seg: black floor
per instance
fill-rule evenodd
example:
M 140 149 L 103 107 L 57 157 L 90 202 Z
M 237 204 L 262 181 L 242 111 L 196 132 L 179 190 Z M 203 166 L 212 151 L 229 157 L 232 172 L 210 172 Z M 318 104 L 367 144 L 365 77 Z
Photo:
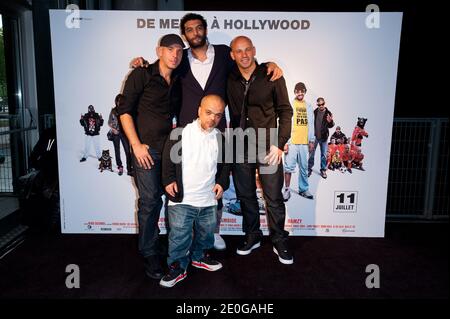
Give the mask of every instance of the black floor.
M 385 239 L 353 238 L 291 237 L 290 243 L 295 253 L 295 265 L 284 265 L 278 262 L 268 238 L 264 238 L 263 246 L 247 256 L 237 256 L 234 251 L 240 240 L 238 236 L 224 236 L 228 246 L 227 251 L 216 253 L 216 257 L 224 264 L 224 268 L 216 273 L 190 268 L 186 279 L 173 288 L 160 288 L 157 281 L 148 278 L 144 275 L 142 262 L 136 251 L 137 235 L 68 235 L 30 234 L 20 246 L 0 260 L 0 299 L 30 298 L 35 299 L 71 299 L 75 298 L 116 299 L 229 299 L 347 299 L 449 299 L 449 251 L 448 224 L 413 224 L 387 223 Z M 77 264 L 80 270 L 80 289 L 68 289 L 65 284 L 67 275 L 66 266 L 70 264 Z M 368 264 L 377 264 L 380 270 L 380 288 L 368 289 L 365 284 L 368 275 L 365 271 Z

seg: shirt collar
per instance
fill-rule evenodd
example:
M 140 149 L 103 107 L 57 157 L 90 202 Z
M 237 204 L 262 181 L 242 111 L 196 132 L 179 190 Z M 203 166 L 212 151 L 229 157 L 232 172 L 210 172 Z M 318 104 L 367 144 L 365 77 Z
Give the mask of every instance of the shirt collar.
M 186 51 L 188 51 L 188 57 L 190 62 L 192 63 L 203 64 L 207 64 L 212 62 L 214 58 L 215 52 L 214 48 L 212 44 L 208 43 L 208 47 L 206 53 L 207 58 L 206 60 L 202 62 L 194 57 L 192 53 L 192 49 L 190 48 Z
M 160 74 L 159 69 L 159 59 L 154 62 L 154 63 L 150 65 L 150 72 L 152 76 L 158 75 Z
M 231 73 L 235 80 L 239 80 L 244 79 L 236 63 L 235 64 L 233 68 L 232 67 Z M 256 66 L 256 67 L 252 74 L 250 78 L 252 78 L 253 75 L 257 75 L 260 74 L 265 67 L 262 65 L 258 64 L 257 60 L 256 62 L 255 60 Z M 264 76 L 264 73 L 263 74 Z
M 200 120 L 198 117 L 196 120 L 196 127 L 198 131 L 199 132 L 205 136 L 209 136 L 214 134 L 215 136 L 216 132 L 216 128 L 214 128 L 210 131 L 209 132 L 205 130 L 201 127 Z
M 159 65 L 159 61 L 161 60 L 157 59 L 153 64 L 150 64 L 149 69 L 149 71 L 152 76 L 159 76 L 163 77 L 160 74 Z M 173 70 L 170 77 L 173 80 L 177 79 L 178 77 L 177 73 Z

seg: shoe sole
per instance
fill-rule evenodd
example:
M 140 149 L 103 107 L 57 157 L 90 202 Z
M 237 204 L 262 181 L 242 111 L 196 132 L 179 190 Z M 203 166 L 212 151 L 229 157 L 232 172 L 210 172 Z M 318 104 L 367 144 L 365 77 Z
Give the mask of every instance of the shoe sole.
M 300 196 L 307 199 L 313 200 L 315 198 L 313 197 L 308 197 L 303 195 L 299 193 Z
M 159 285 L 164 288 L 170 288 L 174 286 L 178 283 L 183 280 L 187 277 L 187 272 L 184 272 L 184 273 L 178 276 L 175 280 L 168 282 L 164 282 L 160 281 Z
M 294 263 L 293 259 L 288 260 L 284 259 L 279 256 L 278 252 L 274 246 L 273 249 L 274 253 L 278 256 L 279 261 L 283 264 L 289 265 Z
M 289 192 L 287 196 L 287 198 L 285 198 L 284 194 L 282 194 L 283 198 L 283 201 L 286 202 L 290 199 L 291 195 L 290 192 L 290 188 L 288 188 Z
M 250 249 L 245 251 L 237 249 L 236 252 L 239 255 L 247 255 L 251 253 L 252 251 L 253 250 L 260 247 L 261 243 L 259 242 L 257 243 L 255 243 Z
M 215 271 L 220 270 L 223 266 L 222 264 L 212 267 L 200 262 L 196 262 L 194 260 L 191 264 L 193 267 L 209 271 Z

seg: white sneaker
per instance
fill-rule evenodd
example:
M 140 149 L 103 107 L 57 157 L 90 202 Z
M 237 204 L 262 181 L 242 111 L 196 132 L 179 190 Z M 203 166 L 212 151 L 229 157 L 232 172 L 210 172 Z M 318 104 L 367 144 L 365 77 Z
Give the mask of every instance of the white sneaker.
M 286 188 L 282 190 L 282 194 L 284 201 L 288 201 L 291 195 L 290 190 L 289 188 Z
M 220 234 L 215 233 L 214 236 L 214 248 L 217 250 L 225 250 L 226 248 L 226 244 L 224 240 L 220 235 Z

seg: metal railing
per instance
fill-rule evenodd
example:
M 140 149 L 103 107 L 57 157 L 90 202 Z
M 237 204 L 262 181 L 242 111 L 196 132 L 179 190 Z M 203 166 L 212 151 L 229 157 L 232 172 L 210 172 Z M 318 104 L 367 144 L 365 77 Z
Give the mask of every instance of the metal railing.
M 0 195 L 11 195 L 15 193 L 14 186 L 14 181 L 26 167 L 27 160 L 20 164 L 21 159 L 28 158 L 29 149 L 27 146 L 29 139 L 29 133 L 37 129 L 32 120 L 30 120 L 28 127 L 23 127 L 22 118 L 20 115 L 11 115 L 4 113 L 0 113 Z
M 448 140 L 448 119 L 397 118 L 394 121 L 391 147 L 387 205 L 387 217 L 393 218 L 429 220 L 449 219 L 448 164 L 449 155 Z
M 12 182 L 13 178 L 12 173 L 12 168 L 10 148 L 10 135 L 2 135 L 2 129 L 0 126 L 0 193 L 9 193 L 13 192 L 13 187 Z
M 13 181 L 12 171 L 12 167 L 10 147 L 10 136 L 9 132 L 6 127 L 2 127 L 2 121 L 0 117 L 0 193 L 8 193 L 13 192 L 12 179 Z
M 3 100 L 5 98 L 0 97 L 0 114 L 7 114 L 9 113 L 9 109 L 8 106 L 7 101 Z

